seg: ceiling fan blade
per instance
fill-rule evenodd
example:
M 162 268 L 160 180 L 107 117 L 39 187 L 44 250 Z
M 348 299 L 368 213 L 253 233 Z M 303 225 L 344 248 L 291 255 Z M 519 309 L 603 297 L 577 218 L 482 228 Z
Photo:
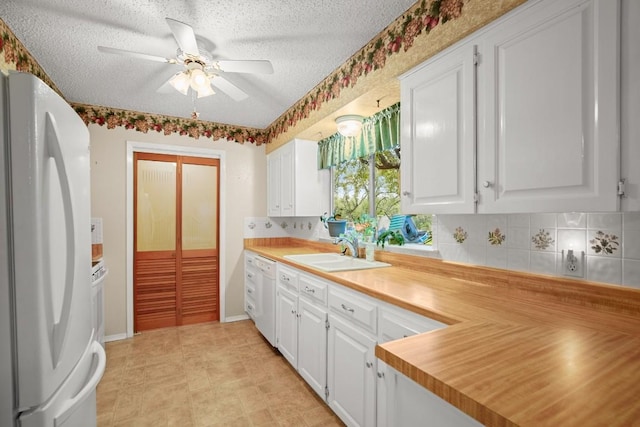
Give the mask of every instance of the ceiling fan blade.
M 248 98 L 248 94 L 247 94 L 239 88 L 227 80 L 222 77 L 218 75 L 215 75 L 210 77 L 211 85 L 218 89 L 222 92 L 226 94 L 234 100 L 237 101 L 241 101 Z
M 165 18 L 180 48 L 184 54 L 188 54 L 194 56 L 199 56 L 199 51 L 195 35 L 193 28 L 189 25 L 170 18 Z
M 225 72 L 245 73 L 268 74 L 272 74 L 274 70 L 270 61 L 266 60 L 220 60 L 216 61 L 221 70 Z
M 142 53 L 114 48 L 102 46 L 98 46 L 98 50 L 104 53 L 116 54 L 133 57 L 140 59 L 149 60 L 159 62 L 174 64 L 178 62 L 174 59 L 171 59 L 158 56 L 150 55 Z

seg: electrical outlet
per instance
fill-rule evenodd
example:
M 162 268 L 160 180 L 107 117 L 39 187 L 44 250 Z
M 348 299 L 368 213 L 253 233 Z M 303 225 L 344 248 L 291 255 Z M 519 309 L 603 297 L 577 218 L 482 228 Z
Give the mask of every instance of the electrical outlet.
M 573 250 L 568 250 L 565 257 L 565 252 L 563 249 L 562 254 L 562 271 L 563 275 L 575 277 L 584 277 L 584 255 L 585 255 L 583 251 L 578 255 L 575 254 Z

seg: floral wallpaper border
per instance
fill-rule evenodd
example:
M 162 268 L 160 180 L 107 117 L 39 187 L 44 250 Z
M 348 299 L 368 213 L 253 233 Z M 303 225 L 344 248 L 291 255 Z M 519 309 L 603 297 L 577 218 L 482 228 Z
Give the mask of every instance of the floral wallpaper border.
M 269 141 L 288 131 L 289 127 L 294 127 L 300 120 L 308 118 L 312 110 L 319 110 L 324 103 L 339 97 L 342 90 L 356 85 L 359 78 L 365 76 L 373 71 L 384 68 L 387 58 L 403 50 L 405 52 L 411 48 L 416 37 L 423 33 L 427 34 L 436 26 L 461 17 L 465 0 L 422 0 L 413 6 L 381 32 L 358 52 L 351 57 L 340 67 L 327 77 L 269 126 Z
M 191 119 L 152 114 L 84 104 L 71 104 L 86 124 L 92 123 L 109 128 L 120 126 L 146 133 L 154 131 L 167 135 L 174 133 L 185 135 L 198 139 L 202 137 L 217 140 L 223 139 L 234 140 L 239 143 L 249 142 L 258 145 L 269 142 L 287 131 L 301 120 L 309 117 L 311 111 L 318 110 L 326 103 L 339 97 L 343 89 L 354 87 L 360 78 L 376 70 L 384 68 L 388 57 L 411 48 L 416 37 L 428 34 L 434 27 L 461 17 L 466 0 L 422 0 L 413 6 L 381 32 L 283 114 L 266 129 L 256 129 Z M 34 74 L 60 93 L 43 69 L 15 36 L 4 22 L 0 19 L 0 54 L 4 54 L 4 60 L 9 67 Z
M 223 139 L 240 143 L 250 142 L 259 146 L 267 142 L 267 132 L 251 128 L 177 117 L 123 110 L 114 108 L 72 103 L 73 107 L 87 125 L 92 123 L 112 129 L 119 126 L 145 133 L 153 131 L 167 135 L 176 133 L 198 139 L 202 137 L 211 139 L 215 141 Z

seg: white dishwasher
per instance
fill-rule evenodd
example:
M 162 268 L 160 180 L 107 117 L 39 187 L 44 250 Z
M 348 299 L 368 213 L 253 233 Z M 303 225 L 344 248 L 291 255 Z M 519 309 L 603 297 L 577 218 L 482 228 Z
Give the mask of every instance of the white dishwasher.
M 254 259 L 254 264 L 257 270 L 257 277 L 255 281 L 256 290 L 254 318 L 255 324 L 258 329 L 271 345 L 275 347 L 275 290 L 276 268 L 276 263 L 269 259 L 257 255 Z

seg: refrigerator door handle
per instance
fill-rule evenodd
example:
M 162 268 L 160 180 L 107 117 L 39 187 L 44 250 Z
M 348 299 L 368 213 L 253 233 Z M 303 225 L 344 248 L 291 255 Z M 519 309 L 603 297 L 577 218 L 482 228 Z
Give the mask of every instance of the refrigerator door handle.
M 61 412 L 54 418 L 54 427 L 62 426 L 73 412 L 96 388 L 103 375 L 106 365 L 106 354 L 101 344 L 96 341 L 93 341 L 91 351 L 92 349 L 93 359 L 97 358 L 97 365 L 93 374 L 81 390 L 72 398 L 65 402 L 61 408 Z
M 52 357 L 54 368 L 58 365 L 64 342 L 68 329 L 69 318 L 71 313 L 71 304 L 73 295 L 76 251 L 75 244 L 75 224 L 70 183 L 63 156 L 62 149 L 58 136 L 59 133 L 55 121 L 51 113 L 46 112 L 45 137 L 49 154 L 54 160 L 58 173 L 65 214 L 65 223 L 67 234 L 66 238 L 67 246 L 67 254 L 74 254 L 66 258 L 65 280 L 60 317 L 56 323 L 55 319 L 56 316 L 54 312 L 52 339 L 53 341 L 52 352 Z

